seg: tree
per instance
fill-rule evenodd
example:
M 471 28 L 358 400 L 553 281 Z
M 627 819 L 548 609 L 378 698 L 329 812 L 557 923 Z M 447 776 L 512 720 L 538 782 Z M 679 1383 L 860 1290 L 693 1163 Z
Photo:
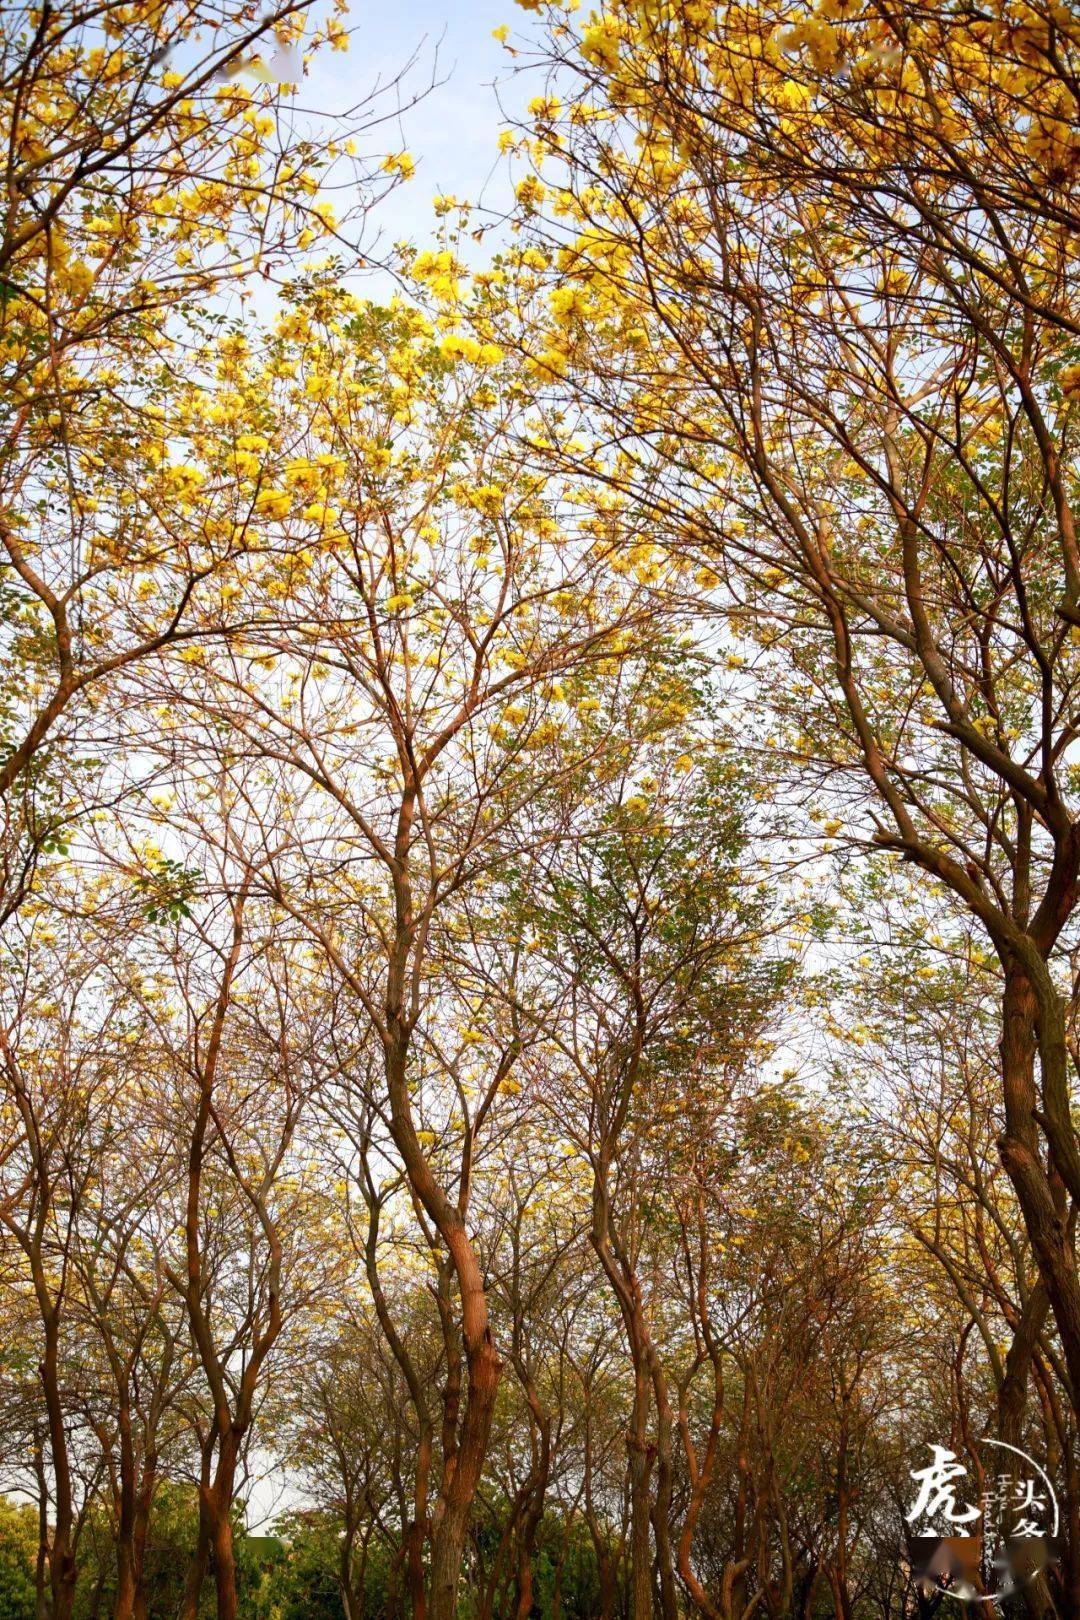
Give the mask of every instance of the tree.
M 676 1428 L 670 1373 L 656 1338 L 658 1305 L 650 1291 L 676 1261 L 665 1241 L 669 1204 L 664 1189 L 679 1181 L 701 1142 L 715 1139 L 718 1114 L 746 1066 L 763 1060 L 762 1034 L 790 967 L 764 955 L 775 926 L 762 890 L 743 878 L 749 800 L 736 763 L 709 744 L 692 679 L 662 647 L 652 657 L 626 658 L 618 687 L 591 722 L 605 739 L 603 756 L 587 767 L 599 786 L 583 792 L 581 783 L 533 802 L 538 823 L 555 830 L 536 870 L 518 873 L 509 926 L 533 934 L 530 982 L 537 984 L 521 1011 L 541 1032 L 544 1094 L 551 1113 L 591 1182 L 589 1240 L 621 1319 L 634 1390 L 627 1440 L 630 1487 L 632 1614 L 676 1614 L 675 1555 L 671 1544 Z M 653 1591 L 653 1538 L 660 1585 Z
M 243 529 L 191 522 L 194 473 L 181 456 L 186 424 L 172 415 L 170 385 L 190 364 L 193 323 L 228 290 L 248 298 L 255 283 L 277 278 L 315 236 L 347 240 L 369 200 L 395 178 L 345 151 L 377 120 L 372 102 L 304 134 L 287 115 L 282 85 L 249 83 L 244 66 L 275 42 L 303 78 L 303 49 L 348 43 L 338 5 L 304 34 L 315 14 L 310 0 L 283 0 L 255 20 L 242 6 L 192 5 L 133 6 L 108 0 L 103 6 L 9 7 L 0 26 L 0 127 L 5 155 L 4 208 L 0 234 L 0 369 L 5 397 L 0 484 L 0 573 L 8 670 L 0 696 L 0 789 L 4 818 L 0 860 L 0 915 L 19 903 L 39 855 L 50 851 L 78 810 L 71 770 L 93 756 L 92 735 L 112 732 L 101 710 L 109 684 L 161 649 L 222 632 L 225 620 L 218 584 L 221 568 L 244 554 Z M 362 201 L 339 226 L 321 187 L 336 185 L 344 163 Z
M 120 1072 L 117 1056 L 124 1039 L 125 1013 L 102 985 L 101 960 L 74 932 L 44 929 L 29 917 L 5 946 L 5 1001 L 0 1029 L 5 1101 L 0 1221 L 21 1262 L 21 1274 L 31 1290 L 37 1317 L 37 1359 L 51 1482 L 51 1502 L 46 1492 L 42 1436 L 34 1435 L 41 1476 L 39 1575 L 47 1566 L 53 1618 L 67 1620 L 75 1598 L 77 1540 L 93 1490 L 88 1487 L 80 1503 L 72 1367 L 65 1352 L 73 1309 L 73 1253 L 78 1225 L 98 1172 L 111 1127 Z M 32 937 L 43 930 L 49 942 Z
M 470 1104 L 461 1075 L 479 1035 L 464 1020 L 467 1002 L 443 967 L 465 897 L 481 891 L 498 842 L 544 775 L 563 773 L 578 747 L 569 713 L 562 728 L 545 707 L 566 712 L 557 677 L 578 666 L 615 665 L 628 637 L 656 611 L 656 592 L 635 584 L 611 600 L 599 593 L 600 565 L 589 535 L 561 537 L 556 512 L 562 492 L 531 476 L 507 445 L 506 424 L 519 411 L 520 387 L 498 349 L 452 333 L 439 342 L 429 317 L 400 305 L 380 310 L 318 281 L 297 287 L 295 312 L 284 316 L 248 383 L 256 421 L 267 423 L 265 465 L 275 471 L 257 501 L 271 534 L 283 530 L 256 583 L 263 605 L 243 648 L 207 658 L 203 701 L 209 728 L 229 726 L 256 758 L 279 768 L 277 805 L 295 832 L 262 881 L 267 892 L 306 929 L 366 1023 L 382 1057 L 380 1107 L 410 1189 L 447 1262 L 447 1286 L 455 1288 L 466 1387 L 433 1518 L 428 1613 L 441 1620 L 452 1612 L 469 1514 L 482 1468 L 500 1372 L 479 1258 L 467 1225 L 475 1144 L 519 1050 L 512 1024 L 498 1030 L 491 1062 L 479 1062 Z M 261 665 L 288 676 L 280 690 L 256 677 Z M 304 807 L 314 789 L 323 821 L 310 823 Z M 457 1012 L 449 1044 L 440 1033 L 450 1008 Z
M 849 838 L 907 861 L 983 928 L 1001 963 L 1001 1149 L 1064 1348 L 1072 1402 L 1080 1379 L 1080 1298 L 1070 1212 L 1080 1188 L 1068 1098 L 1070 997 L 1059 986 L 1076 896 L 1078 845 L 1067 754 L 1073 738 L 1076 671 L 1075 489 L 1069 454 L 1075 418 L 1076 287 L 1067 244 L 1077 173 L 1069 84 L 1077 47 L 1074 21 L 1059 8 L 997 5 L 960 28 L 932 14 L 823 6 L 814 15 L 608 6 L 576 33 L 560 19 L 550 61 L 576 85 L 564 113 L 551 95 L 537 113 L 539 148 L 558 156 L 561 234 L 529 249 L 557 273 L 534 363 L 553 381 L 564 373 L 611 452 L 604 475 L 709 582 L 723 575 L 732 633 L 770 683 L 789 759 L 840 795 Z M 520 294 L 535 308 L 537 270 Z

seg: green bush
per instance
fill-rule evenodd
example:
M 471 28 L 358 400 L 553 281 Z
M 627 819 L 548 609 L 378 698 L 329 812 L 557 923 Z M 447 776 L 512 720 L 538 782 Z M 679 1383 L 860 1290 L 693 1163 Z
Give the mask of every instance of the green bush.
M 34 1578 L 37 1552 L 37 1514 L 34 1508 L 25 1504 L 17 1504 L 0 1495 L 0 1620 L 34 1620 L 35 1604 Z

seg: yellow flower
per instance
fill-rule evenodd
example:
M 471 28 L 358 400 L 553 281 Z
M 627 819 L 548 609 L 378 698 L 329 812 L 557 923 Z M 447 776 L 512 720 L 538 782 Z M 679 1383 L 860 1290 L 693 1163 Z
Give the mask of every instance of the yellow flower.
M 562 378 L 566 376 L 569 368 L 569 358 L 560 351 L 549 348 L 539 355 L 528 360 L 528 368 L 541 379 Z
M 283 473 L 284 482 L 290 488 L 310 486 L 314 487 L 319 481 L 319 471 L 307 459 L 298 459 L 286 464 Z
M 504 492 L 498 485 L 486 485 L 478 487 L 469 493 L 470 504 L 486 515 L 492 517 L 496 516 L 501 512 L 504 498 Z
M 519 201 L 530 211 L 543 201 L 547 193 L 547 189 L 543 182 L 535 175 L 527 175 L 516 185 L 516 195 Z
M 289 514 L 292 506 L 292 497 L 288 491 L 275 488 L 267 488 L 260 491 L 255 500 L 255 511 L 273 518 L 282 518 Z
M 457 334 L 450 334 L 440 342 L 440 351 L 446 357 L 452 359 L 463 359 L 473 363 L 479 359 L 481 352 L 481 346 L 473 338 Z
M 617 68 L 619 59 L 618 44 L 618 36 L 610 23 L 600 22 L 586 27 L 583 33 L 581 45 L 581 52 L 585 59 L 605 71 L 612 72 Z
M 190 493 L 199 488 L 205 480 L 205 474 L 199 469 L 189 464 L 176 464 L 165 469 L 164 477 L 167 484 L 181 494 Z
M 398 174 L 405 180 L 411 179 L 415 172 L 415 160 L 407 150 L 397 154 L 390 154 L 384 159 L 382 167 L 385 172 Z

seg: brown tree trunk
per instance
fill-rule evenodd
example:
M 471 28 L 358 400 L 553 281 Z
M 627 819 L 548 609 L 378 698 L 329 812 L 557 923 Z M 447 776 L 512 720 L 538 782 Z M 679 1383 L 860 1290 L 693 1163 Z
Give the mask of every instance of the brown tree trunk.
M 134 1583 L 133 1620 L 148 1620 L 149 1613 L 146 1586 L 146 1550 L 149 1533 L 150 1517 L 156 1483 L 157 1451 L 149 1451 L 144 1459 L 142 1479 L 136 1500 L 135 1517 L 132 1540 Z
M 44 1316 L 45 1353 L 39 1371 L 45 1397 L 54 1485 L 54 1523 L 49 1560 L 51 1600 L 50 1620 L 69 1620 L 73 1610 L 77 1573 L 73 1540 L 73 1515 L 70 1472 L 59 1370 L 59 1323 L 56 1311 L 51 1309 Z
M 1073 1411 L 1080 1418 L 1080 1284 L 1073 1247 L 1068 1233 L 1062 1188 L 1055 1189 L 1041 1159 L 1035 1077 L 1037 1000 L 1029 978 L 1018 964 L 1006 968 L 1002 1010 L 1001 1069 L 1006 1122 L 999 1149 L 1004 1166 L 1018 1198 L 1026 1228 L 1060 1336 L 1070 1383 L 1069 1395 Z
M 34 1466 L 38 1489 L 38 1541 L 35 1571 L 35 1620 L 48 1620 L 48 1600 L 47 1596 L 49 1544 L 48 1505 L 49 1499 L 44 1467 L 43 1440 L 40 1430 L 35 1427 L 34 1442 Z
M 534 1580 L 534 1563 L 538 1533 L 543 1517 L 547 1479 L 547 1471 L 545 1466 L 541 1477 L 533 1484 L 528 1505 L 521 1524 L 517 1546 L 516 1573 L 516 1591 L 514 1609 L 515 1620 L 528 1620 L 532 1608 Z
M 231 1508 L 233 1500 L 235 1474 L 240 1438 L 233 1430 L 220 1440 L 216 1475 L 211 1489 L 201 1492 L 201 1505 L 205 1511 L 213 1560 L 218 1620 L 236 1620 L 238 1601 Z
M 528 1403 L 532 1423 L 533 1466 L 519 1498 L 520 1521 L 517 1538 L 514 1620 L 528 1620 L 531 1611 L 534 1580 L 533 1568 L 537 1538 L 542 1521 L 551 1466 L 551 1445 L 552 1417 L 542 1403 L 529 1367 L 520 1352 L 520 1313 L 515 1322 L 514 1364 Z
M 631 1525 L 630 1620 L 653 1620 L 650 1480 L 655 1452 L 646 1438 L 649 1407 L 649 1381 L 639 1357 L 635 1372 L 635 1394 L 630 1427 L 627 1438 Z
M 724 1413 L 724 1389 L 721 1359 L 706 1321 L 706 1331 L 713 1374 L 713 1398 L 709 1429 L 700 1464 L 690 1431 L 687 1403 L 689 1380 L 681 1391 L 678 1423 L 690 1480 L 690 1496 L 685 1512 L 677 1548 L 677 1565 L 679 1574 L 695 1606 L 706 1620 L 719 1620 L 719 1614 L 693 1568 L 692 1553 L 695 1531 L 714 1473 L 718 1452 L 718 1445 Z
M 380 1206 L 369 1178 L 365 1180 L 365 1195 L 368 1200 L 368 1228 L 365 1245 L 365 1270 L 379 1322 L 390 1349 L 405 1379 L 417 1419 L 418 1437 L 414 1477 L 413 1516 L 404 1527 L 402 1551 L 406 1590 L 413 1620 L 426 1620 L 426 1600 L 423 1563 L 423 1550 L 427 1527 L 427 1514 L 432 1448 L 432 1425 L 426 1396 L 413 1361 L 392 1317 L 378 1271 L 378 1247 Z M 368 1178 L 367 1161 L 364 1157 L 364 1176 Z
M 594 1543 L 596 1547 L 598 1562 L 600 1609 L 599 1620 L 614 1620 L 616 1595 L 616 1581 L 614 1565 L 605 1539 L 601 1536 Z
M 452 1463 L 444 1472 L 433 1520 L 427 1614 L 430 1620 L 454 1620 L 457 1606 L 457 1589 L 473 1500 L 485 1460 L 502 1364 L 491 1332 L 482 1269 L 465 1225 L 464 1208 L 452 1203 L 436 1179 L 417 1136 L 412 1117 L 407 1077 L 410 1030 L 401 976 L 405 953 L 396 962 L 387 999 L 388 1035 L 385 1053 L 392 1131 L 413 1191 L 435 1224 L 452 1263 L 459 1296 L 467 1382 L 463 1417 L 455 1440 Z M 411 924 L 411 898 L 406 887 L 400 898 L 402 939 L 407 939 Z M 398 835 L 407 849 L 407 816 Z
M 130 1403 L 126 1396 L 126 1386 L 122 1386 L 117 1415 L 119 1449 L 120 1497 L 118 1506 L 116 1547 L 117 1585 L 113 1608 L 113 1620 L 133 1620 L 136 1588 L 134 1544 L 136 1493 L 134 1449 L 132 1434 Z
M 209 1524 L 200 1504 L 199 1523 L 196 1544 L 189 1564 L 180 1616 L 180 1620 L 197 1620 L 199 1603 L 210 1551 L 210 1535 Z
M 634 1396 L 627 1438 L 627 1467 L 630 1497 L 630 1620 L 653 1620 L 651 1476 L 657 1450 L 648 1439 L 648 1423 L 651 1401 L 648 1330 L 642 1303 L 639 1283 L 631 1261 L 619 1243 L 612 1218 L 607 1178 L 613 1152 L 613 1139 L 605 1139 L 593 1175 L 593 1212 L 591 1242 L 619 1305 L 634 1377 Z
M 476 1620 L 494 1620 L 495 1604 L 503 1578 L 503 1571 L 513 1534 L 518 1506 L 514 1505 L 504 1525 L 488 1572 L 482 1583 L 476 1614 Z
M 516 1555 L 514 1620 L 528 1620 L 532 1608 L 534 1580 L 534 1564 L 538 1534 L 543 1517 L 550 1459 L 549 1436 L 546 1432 L 542 1438 L 541 1458 L 528 1490 L 528 1497 L 518 1533 Z
M 848 1452 L 848 1429 L 846 1409 L 840 1425 L 838 1451 L 836 1485 L 837 1495 L 837 1551 L 834 1571 L 829 1574 L 835 1595 L 840 1607 L 840 1620 L 851 1620 L 851 1603 L 848 1582 L 848 1521 L 849 1499 L 847 1472 Z M 846 1393 L 841 1397 L 846 1401 Z
M 834 1568 L 829 1570 L 828 1577 L 833 1596 L 834 1612 L 837 1620 L 852 1620 L 852 1612 L 849 1594 L 846 1581 L 842 1579 L 838 1571 Z
M 1005 1375 L 998 1392 L 998 1436 L 1005 1443 L 1018 1447 L 1026 1402 L 1033 1355 L 1046 1318 L 1050 1302 L 1041 1278 L 1031 1290 L 1015 1329 L 1005 1364 Z
M 738 1481 L 734 1521 L 733 1556 L 723 1578 L 727 1593 L 726 1611 L 741 1615 L 746 1602 L 746 1572 L 751 1562 L 748 1547 L 747 1521 L 750 1493 L 750 1466 L 748 1453 L 751 1410 L 751 1386 L 747 1368 L 743 1366 L 743 1402 L 738 1441 L 737 1459 Z M 725 1612 L 725 1604 L 721 1603 L 721 1613 Z
M 227 1501 L 215 1514 L 212 1540 L 218 1620 L 236 1620 L 238 1605 L 232 1523 Z
M 667 1381 L 660 1358 L 650 1336 L 647 1340 L 647 1355 L 657 1407 L 656 1448 L 657 1470 L 657 1486 L 655 1500 L 651 1511 L 660 1590 L 660 1613 L 664 1620 L 679 1620 L 671 1539 L 672 1499 L 674 1474 L 672 1448 L 673 1421 Z
M 466 1334 L 466 1362 L 468 1373 L 468 1393 L 455 1466 L 442 1502 L 442 1513 L 432 1539 L 429 1613 L 432 1620 L 454 1620 L 459 1577 L 472 1502 L 485 1458 L 501 1364 L 487 1324 L 479 1342 L 469 1345 Z M 469 1244 L 469 1255 L 476 1272 L 476 1287 L 480 1287 L 479 1270 Z
M 113 1608 L 113 1620 L 134 1620 L 135 1608 L 135 1579 L 130 1535 L 129 1531 L 125 1539 L 118 1537 L 116 1549 L 117 1575 L 117 1585 Z
M 410 1521 L 406 1531 L 404 1552 L 406 1588 L 413 1620 L 426 1620 L 426 1598 L 424 1578 L 423 1551 L 425 1536 L 425 1525 L 423 1519 L 415 1518 Z
M 593 1462 L 592 1429 L 587 1412 L 585 1425 L 583 1490 L 584 1498 L 584 1515 L 593 1545 L 597 1563 L 599 1586 L 600 1610 L 598 1620 L 613 1620 L 615 1601 L 615 1576 L 609 1547 L 595 1510 L 593 1494 Z
M 564 1566 L 564 1556 L 560 1555 L 555 1567 L 552 1593 L 551 1610 L 551 1620 L 561 1620 L 562 1610 L 562 1590 Z
M 532 1608 L 533 1586 L 533 1569 L 531 1552 L 523 1546 L 519 1547 L 516 1574 L 516 1590 L 514 1610 L 514 1620 L 529 1620 Z
M 360 1611 L 357 1607 L 352 1590 L 352 1535 L 342 1538 L 338 1581 L 345 1620 L 360 1620 Z

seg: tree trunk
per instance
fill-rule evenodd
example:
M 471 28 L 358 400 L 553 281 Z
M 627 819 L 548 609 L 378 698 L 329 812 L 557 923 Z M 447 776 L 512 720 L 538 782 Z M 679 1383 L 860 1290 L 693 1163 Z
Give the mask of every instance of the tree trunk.
M 43 1436 L 35 1425 L 34 1438 L 34 1466 L 38 1489 L 38 1540 L 35 1570 L 35 1620 L 48 1620 L 48 1600 L 47 1595 L 49 1548 L 48 1502 L 49 1498 L 43 1458 Z
M 212 1541 L 218 1620 L 236 1620 L 238 1605 L 232 1522 L 230 1513 L 231 1493 L 216 1492 L 213 1514 Z
M 828 1571 L 828 1579 L 833 1596 L 835 1620 L 852 1620 L 852 1613 L 849 1593 L 846 1582 L 834 1567 Z
M 353 1551 L 355 1540 L 355 1525 L 351 1524 L 341 1540 L 339 1567 L 339 1583 L 345 1620 L 360 1620 L 361 1611 L 354 1599 L 353 1574 Z
M 687 1403 L 689 1385 L 684 1386 L 681 1396 L 678 1422 L 690 1480 L 690 1496 L 685 1512 L 677 1548 L 677 1565 L 679 1574 L 695 1606 L 706 1620 L 719 1620 L 718 1612 L 693 1568 L 692 1555 L 694 1535 L 713 1478 L 724 1411 L 724 1391 L 721 1360 L 708 1331 L 713 1375 L 713 1398 L 709 1429 L 700 1464 L 690 1431 Z
M 420 1518 L 414 1518 L 409 1523 L 406 1531 L 404 1553 L 406 1586 L 413 1620 L 426 1620 L 426 1601 L 423 1560 L 423 1550 L 425 1535 L 425 1524 Z
M 45 1398 L 55 1493 L 54 1525 L 49 1560 L 51 1599 L 50 1620 L 70 1620 L 73 1609 L 77 1574 L 73 1541 L 73 1520 L 71 1483 L 59 1372 L 59 1325 L 56 1312 L 50 1309 L 44 1320 L 45 1352 L 39 1371 Z
M 150 1517 L 156 1483 L 157 1451 L 149 1451 L 144 1459 L 142 1479 L 136 1500 L 135 1517 L 132 1541 L 133 1547 L 134 1589 L 133 1620 L 148 1620 L 149 1613 L 146 1586 L 146 1550 L 149 1533 Z
M 206 1517 L 200 1504 L 199 1524 L 196 1545 L 190 1561 L 186 1580 L 180 1620 L 197 1620 L 199 1603 L 210 1551 L 210 1530 Z
M 135 1466 L 130 1404 L 126 1396 L 126 1386 L 122 1385 L 117 1417 L 119 1448 L 120 1494 L 118 1507 L 116 1552 L 117 1584 L 113 1610 L 114 1620 L 133 1620 L 136 1588 L 134 1542 L 136 1503 Z
M 1035 1076 L 1037 1000 L 1029 978 L 1019 965 L 1007 966 L 1002 1009 L 1001 1068 L 1006 1124 L 999 1146 L 1002 1161 L 1017 1196 L 1039 1270 L 1059 1332 L 1069 1377 L 1069 1394 L 1073 1412 L 1080 1418 L 1080 1287 L 1075 1254 L 1068 1236 L 1063 1186 L 1054 1186 L 1042 1161 L 1036 1117 L 1037 1103 Z
M 436 1225 L 452 1263 L 458 1289 L 467 1379 L 464 1412 L 454 1446 L 452 1466 L 445 1468 L 433 1519 L 428 1607 L 429 1620 L 454 1620 L 457 1606 L 457 1590 L 472 1504 L 484 1464 L 502 1365 L 491 1331 L 482 1268 L 466 1228 L 464 1210 L 451 1202 L 437 1181 L 420 1144 L 412 1118 L 407 1079 L 409 1036 L 399 962 L 387 1000 L 391 1034 L 385 1049 L 392 1131 L 412 1189 Z M 411 900 L 407 893 L 401 897 L 404 938 L 409 932 Z M 399 836 L 407 838 L 407 817 Z
M 654 1452 L 647 1439 L 647 1422 L 649 1407 L 649 1385 L 646 1371 L 639 1358 L 635 1372 L 635 1395 L 630 1430 L 627 1437 L 631 1527 L 630 1620 L 653 1620 L 650 1481 Z
M 1033 1354 L 1044 1324 L 1049 1305 L 1046 1289 L 1040 1278 L 1031 1290 L 1015 1329 L 1005 1364 L 1005 1375 L 998 1392 L 998 1438 L 1007 1444 L 1019 1446 Z
M 600 1611 L 599 1620 L 614 1620 L 616 1593 L 616 1585 L 615 1572 L 610 1552 L 602 1536 L 596 1541 L 600 1594 Z
M 432 1542 L 429 1613 L 432 1620 L 455 1620 L 457 1590 L 471 1507 L 484 1461 L 501 1366 L 488 1326 L 478 1344 L 467 1346 L 468 1391 L 456 1464 L 444 1495 L 441 1515 Z
M 117 1578 L 116 1593 L 113 1608 L 113 1620 L 134 1620 L 135 1610 L 135 1577 L 130 1532 L 123 1539 L 118 1535 L 116 1550 Z
M 614 1620 L 615 1590 L 615 1581 L 610 1549 L 595 1511 L 592 1488 L 593 1468 L 592 1431 L 588 1415 L 586 1415 L 584 1450 L 584 1474 L 583 1485 L 585 1518 L 596 1556 L 599 1586 L 600 1610 L 598 1620 Z
M 532 1608 L 534 1581 L 534 1564 L 538 1534 L 543 1516 L 550 1461 L 549 1422 L 546 1422 L 541 1444 L 541 1458 L 529 1487 L 527 1505 L 523 1514 L 517 1541 L 515 1583 L 514 1620 L 528 1620 Z
M 672 1499 L 674 1474 L 672 1448 L 673 1421 L 667 1381 L 661 1361 L 651 1337 L 646 1336 L 648 1360 L 657 1407 L 656 1449 L 657 1469 L 657 1491 L 651 1514 L 655 1543 L 660 1592 L 660 1612 L 664 1620 L 679 1620 L 671 1539 Z M 648 1334 L 644 1319 L 641 1326 Z
M 547 1464 L 542 1462 L 540 1479 L 534 1483 L 529 1503 L 522 1522 L 518 1539 L 516 1566 L 516 1593 L 514 1609 L 515 1620 L 527 1620 L 532 1610 L 534 1581 L 534 1565 L 538 1533 L 543 1517 L 547 1479 Z

